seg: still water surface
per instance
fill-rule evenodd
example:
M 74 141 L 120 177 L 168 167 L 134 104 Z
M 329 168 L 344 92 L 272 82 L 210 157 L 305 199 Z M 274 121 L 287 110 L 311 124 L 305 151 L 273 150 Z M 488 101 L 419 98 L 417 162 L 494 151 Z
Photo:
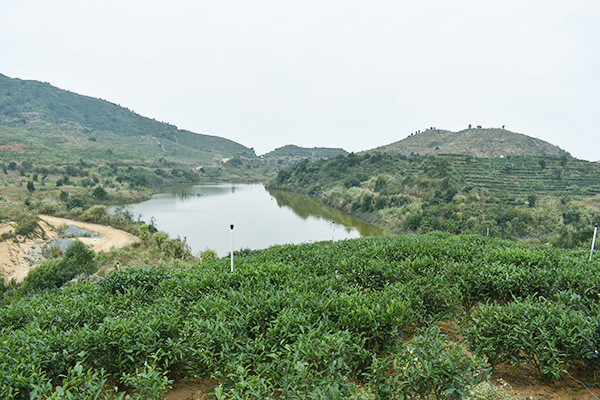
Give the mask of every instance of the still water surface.
M 330 207 L 311 197 L 289 192 L 274 190 L 268 190 L 261 184 L 244 184 L 216 183 L 172 188 L 163 193 L 155 195 L 149 200 L 127 206 L 136 219 L 139 215 L 146 222 L 153 220 L 158 229 L 166 232 L 172 237 L 186 238 L 194 253 L 209 249 L 216 250 L 219 256 L 223 256 L 231 251 L 232 233 L 229 225 L 234 224 L 233 237 L 233 250 L 248 249 L 263 249 L 275 244 L 302 243 L 326 240 L 339 240 L 382 234 L 379 230 L 356 218 Z

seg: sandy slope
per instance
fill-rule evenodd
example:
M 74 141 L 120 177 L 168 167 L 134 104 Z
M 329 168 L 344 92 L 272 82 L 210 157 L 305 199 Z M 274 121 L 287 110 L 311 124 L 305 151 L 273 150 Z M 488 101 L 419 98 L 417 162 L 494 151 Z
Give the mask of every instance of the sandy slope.
M 126 232 L 106 226 L 49 216 L 40 215 L 40 225 L 46 233 L 46 238 L 23 239 L 19 237 L 17 241 L 11 239 L 0 242 L 0 275 L 9 280 L 14 278 L 18 281 L 22 281 L 31 268 L 44 259 L 42 255 L 42 250 L 47 243 L 58 237 L 57 229 L 62 225 L 74 225 L 91 231 L 100 233 L 101 237 L 89 238 L 80 238 L 80 240 L 89 246 L 95 251 L 108 251 L 112 247 L 118 248 L 137 241 L 136 237 Z M 10 224 L 0 224 L 0 234 L 14 230 L 14 226 Z

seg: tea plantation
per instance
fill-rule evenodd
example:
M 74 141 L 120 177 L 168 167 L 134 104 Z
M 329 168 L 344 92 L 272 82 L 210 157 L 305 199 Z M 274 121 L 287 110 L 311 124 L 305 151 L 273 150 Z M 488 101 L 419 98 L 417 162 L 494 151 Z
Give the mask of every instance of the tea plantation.
M 278 246 L 260 251 L 235 252 L 235 272 L 229 272 L 229 258 L 205 262 L 192 267 L 130 267 L 109 273 L 97 281 L 77 283 L 15 301 L 0 309 L 0 397 L 8 399 L 49 398 L 103 399 L 160 398 L 174 379 L 196 376 L 215 379 L 214 397 L 226 399 L 336 399 L 465 398 L 473 385 L 487 380 L 491 371 L 504 360 L 532 365 L 540 379 L 553 379 L 576 366 L 599 372 L 600 320 L 600 261 L 588 261 L 588 253 L 538 246 L 528 246 L 480 236 L 454 236 L 437 234 L 368 238 L 336 242 Z M 440 331 L 439 321 L 455 323 L 465 340 L 460 342 Z

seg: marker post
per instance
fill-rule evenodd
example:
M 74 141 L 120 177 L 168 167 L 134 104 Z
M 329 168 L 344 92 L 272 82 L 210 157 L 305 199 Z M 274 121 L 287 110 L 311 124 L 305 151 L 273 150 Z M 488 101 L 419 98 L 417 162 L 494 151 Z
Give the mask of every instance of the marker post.
M 598 225 L 596 222 L 595 226 L 593 238 L 591 249 L 591 251 L 589 261 L 592 261 L 592 259 L 594 251 L 597 234 L 598 229 Z
M 335 242 L 335 223 L 336 222 L 332 221 L 332 242 Z
M 234 225 L 232 224 L 230 224 L 231 236 L 231 272 L 233 272 L 234 268 L 234 256 L 233 251 L 234 253 L 233 246 L 233 233 Z

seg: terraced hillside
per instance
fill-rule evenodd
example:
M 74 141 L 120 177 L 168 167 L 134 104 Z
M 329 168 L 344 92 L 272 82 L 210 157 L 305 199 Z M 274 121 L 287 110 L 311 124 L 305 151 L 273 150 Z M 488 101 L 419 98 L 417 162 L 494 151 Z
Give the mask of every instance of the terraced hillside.
M 306 193 L 317 197 L 332 206 L 369 221 L 387 233 L 425 232 L 439 230 L 455 233 L 479 233 L 570 247 L 587 243 L 593 223 L 600 221 L 600 164 L 566 157 L 532 156 L 519 156 L 491 158 L 476 158 L 468 155 L 408 156 L 379 153 L 370 153 L 310 162 L 306 160 L 279 172 L 277 178 L 271 182 L 270 187 Z
M 468 159 L 463 156 L 440 156 L 451 160 L 458 172 L 468 184 L 488 189 L 498 196 L 527 196 L 531 194 L 561 196 L 594 196 L 600 194 L 600 164 L 571 158 L 515 156 L 506 158 L 478 158 Z

